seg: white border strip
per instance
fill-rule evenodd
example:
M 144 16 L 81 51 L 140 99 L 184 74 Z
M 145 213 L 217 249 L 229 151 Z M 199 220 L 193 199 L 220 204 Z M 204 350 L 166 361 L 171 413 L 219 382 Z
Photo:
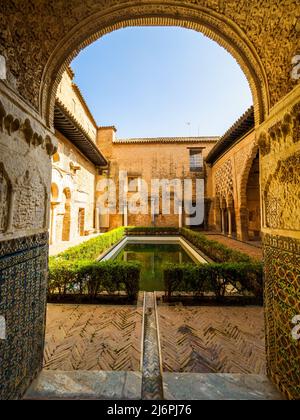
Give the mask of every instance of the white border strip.
M 200 255 L 196 250 L 192 248 L 184 238 L 177 236 L 166 236 L 162 237 L 152 236 L 144 236 L 139 237 L 132 236 L 126 237 L 116 246 L 103 257 L 100 261 L 107 261 L 115 258 L 125 247 L 128 243 L 133 244 L 180 244 L 183 248 L 190 256 L 194 261 L 194 262 L 205 264 L 209 263 L 205 258 Z
M 188 244 L 184 238 L 180 237 L 179 240 L 180 243 L 187 253 L 191 255 L 196 261 L 197 262 L 199 262 L 203 264 L 208 264 L 208 261 L 203 257 L 194 249 Z
M 124 248 L 127 243 L 127 237 L 124 238 L 124 239 L 115 246 L 105 255 L 101 258 L 98 260 L 101 261 L 101 262 L 110 260 L 114 257 L 117 256 L 120 251 Z

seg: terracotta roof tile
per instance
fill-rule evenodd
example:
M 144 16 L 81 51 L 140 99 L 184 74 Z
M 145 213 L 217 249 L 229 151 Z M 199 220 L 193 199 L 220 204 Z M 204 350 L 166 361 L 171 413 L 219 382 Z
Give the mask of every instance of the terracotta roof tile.
M 242 115 L 224 135 L 214 147 L 210 152 L 205 162 L 212 164 L 221 156 L 232 146 L 248 133 L 255 128 L 254 114 L 254 110 L 253 105 Z
M 116 139 L 113 144 L 132 144 L 136 143 L 140 144 L 151 143 L 214 143 L 218 141 L 220 137 L 161 137 L 157 138 L 138 138 L 120 139 Z

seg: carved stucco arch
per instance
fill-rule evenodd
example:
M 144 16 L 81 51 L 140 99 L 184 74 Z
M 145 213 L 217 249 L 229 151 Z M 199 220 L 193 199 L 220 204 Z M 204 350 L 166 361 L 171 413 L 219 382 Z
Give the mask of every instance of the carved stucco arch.
M 254 161 L 259 151 L 259 147 L 256 141 L 253 145 L 251 152 L 246 161 L 241 179 L 240 188 L 240 207 L 242 208 L 246 208 L 247 206 L 247 187 L 251 169 Z
M 40 87 L 39 105 L 41 114 L 48 126 L 52 128 L 56 92 L 63 73 L 67 67 L 80 51 L 101 37 L 115 30 L 127 27 L 146 26 L 175 26 L 198 31 L 216 42 L 230 53 L 239 64 L 249 83 L 253 98 L 255 113 L 255 120 L 257 126 L 264 121 L 269 112 L 270 106 L 269 88 L 265 71 L 261 61 L 255 49 L 244 32 L 231 19 L 210 9 L 197 5 L 184 6 L 181 2 L 171 0 L 163 4 L 154 1 L 144 2 L 133 1 L 131 5 L 120 5 L 93 14 L 78 24 L 62 39 L 53 52 L 44 70 L 43 76 Z
M 226 198 L 227 206 L 229 208 L 234 209 L 235 199 L 234 201 L 234 196 L 232 192 L 228 193 L 228 194 Z

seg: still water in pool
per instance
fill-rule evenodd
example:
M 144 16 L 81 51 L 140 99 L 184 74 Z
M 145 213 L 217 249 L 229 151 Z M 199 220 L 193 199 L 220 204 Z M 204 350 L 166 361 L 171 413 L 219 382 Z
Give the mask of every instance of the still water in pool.
M 194 261 L 180 244 L 127 244 L 124 249 L 120 252 L 116 258 L 117 260 L 132 261 L 138 261 L 142 263 L 141 277 L 140 290 L 149 292 L 156 291 L 164 291 L 163 274 L 163 268 L 166 263 L 172 263 L 176 264 L 181 263 L 193 263 Z

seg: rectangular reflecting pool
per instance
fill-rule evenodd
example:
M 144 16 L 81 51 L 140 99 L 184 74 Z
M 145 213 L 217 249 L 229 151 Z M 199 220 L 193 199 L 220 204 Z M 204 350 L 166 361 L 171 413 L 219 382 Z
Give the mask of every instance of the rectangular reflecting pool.
M 179 243 L 132 243 L 128 242 L 125 245 L 115 257 L 116 260 L 131 261 L 138 261 L 142 264 L 140 290 L 148 292 L 159 291 L 164 291 L 163 272 L 164 264 L 169 263 L 177 264 L 182 263 L 195 263 L 198 261 Z

